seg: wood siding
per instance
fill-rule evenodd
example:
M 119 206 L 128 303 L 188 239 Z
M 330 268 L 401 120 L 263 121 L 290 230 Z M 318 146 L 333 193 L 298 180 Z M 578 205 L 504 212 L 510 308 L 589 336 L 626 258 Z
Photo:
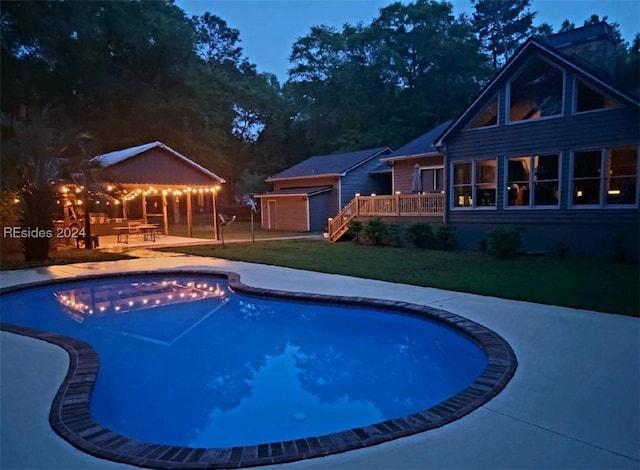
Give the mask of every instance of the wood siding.
M 412 192 L 413 183 L 414 167 L 416 163 L 422 168 L 429 167 L 443 167 L 443 158 L 441 154 L 437 156 L 424 157 L 396 160 L 393 165 L 393 192 L 399 191 L 404 194 Z
M 210 177 L 176 156 L 161 148 L 154 148 L 113 165 L 105 169 L 103 180 L 115 183 L 127 184 L 156 185 L 202 185 L 211 186 L 219 182 Z
M 283 189 L 312 187 L 321 186 L 330 186 L 334 189 L 329 193 L 327 207 L 328 212 L 334 214 L 338 212 L 339 176 L 327 176 L 325 177 L 317 177 L 311 178 L 307 177 L 295 178 L 291 178 L 273 182 L 273 187 L 274 191 Z
M 275 201 L 275 207 L 276 211 L 274 219 L 272 219 L 272 225 L 271 229 L 275 230 L 296 231 L 308 231 L 307 218 L 307 200 L 306 196 L 298 196 L 281 196 L 272 198 L 264 197 L 261 198 L 261 225 L 263 229 L 269 229 L 269 202 Z
M 332 196 L 331 192 L 326 192 L 309 197 L 309 230 L 315 231 L 316 230 L 325 230 L 327 225 L 328 218 L 336 214 L 330 209 L 330 204 Z
M 447 171 L 447 193 L 452 194 L 452 163 L 497 158 L 497 207 L 488 209 L 452 208 L 452 200 L 449 196 L 447 221 L 473 234 L 470 240 L 479 238 L 480 231 L 506 225 L 518 226 L 532 243 L 546 241 L 546 249 L 558 243 L 576 243 L 584 247 L 580 251 L 591 252 L 594 247 L 588 238 L 596 238 L 600 244 L 605 233 L 620 230 L 637 239 L 640 214 L 637 205 L 626 208 L 570 208 L 571 166 L 571 156 L 573 151 L 626 146 L 638 146 L 640 141 L 640 115 L 638 109 L 625 104 L 617 108 L 577 114 L 573 114 L 574 87 L 575 81 L 573 75 L 565 71 L 564 114 L 560 117 L 505 124 L 505 118 L 508 113 L 505 86 L 500 90 L 499 123 L 497 127 L 458 131 L 449 136 L 446 141 Z M 506 158 L 539 154 L 556 153 L 560 155 L 560 197 L 559 206 L 555 208 L 525 208 L 505 207 L 506 177 Z
M 336 207 L 336 211 L 331 216 L 337 214 L 340 210 L 354 198 L 356 193 L 364 195 L 368 195 L 373 193 L 377 194 L 384 190 L 384 188 L 380 181 L 369 174 L 372 170 L 380 165 L 380 160 L 384 155 L 382 154 L 371 159 L 348 172 L 341 180 L 341 199 L 339 207 Z

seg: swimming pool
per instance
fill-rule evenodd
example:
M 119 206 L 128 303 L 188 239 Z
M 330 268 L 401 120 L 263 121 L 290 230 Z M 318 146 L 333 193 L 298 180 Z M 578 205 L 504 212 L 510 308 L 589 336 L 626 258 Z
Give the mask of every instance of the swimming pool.
M 46 338 L 84 352 L 89 348 L 68 337 L 90 343 L 100 357 L 100 369 L 89 404 L 91 367 L 67 379 L 66 392 L 55 399 L 52 421 L 64 423 L 64 410 L 83 425 L 72 437 L 56 431 L 82 449 L 88 440 L 95 455 L 136 464 L 187 461 L 211 465 L 249 465 L 292 460 L 355 448 L 440 426 L 467 413 L 495 395 L 506 384 L 516 367 L 512 351 L 500 337 L 476 324 L 445 312 L 409 304 L 262 291 L 242 285 L 236 275 L 218 276 L 189 273 L 173 273 L 58 283 L 3 295 L 2 323 L 49 332 Z M 273 297 L 288 297 L 284 302 Z

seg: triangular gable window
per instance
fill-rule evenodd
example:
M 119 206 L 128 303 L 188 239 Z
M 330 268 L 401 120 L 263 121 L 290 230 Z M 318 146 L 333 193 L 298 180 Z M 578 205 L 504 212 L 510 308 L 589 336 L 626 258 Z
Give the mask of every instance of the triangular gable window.
M 498 121 L 498 99 L 496 96 L 483 110 L 475 119 L 471 124 L 469 128 L 479 128 L 493 126 L 497 125 Z
M 595 90 L 579 80 L 576 80 L 576 111 L 577 113 L 595 110 L 613 108 L 618 106 L 617 102 L 611 98 Z
M 509 88 L 509 122 L 539 119 L 552 116 L 562 115 L 563 110 L 563 89 L 564 73 L 544 60 L 535 57 L 523 68 L 511 82 Z

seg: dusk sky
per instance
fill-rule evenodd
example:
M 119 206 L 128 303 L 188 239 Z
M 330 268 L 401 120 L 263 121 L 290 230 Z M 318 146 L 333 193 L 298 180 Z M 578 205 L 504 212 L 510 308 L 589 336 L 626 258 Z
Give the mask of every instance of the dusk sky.
M 231 28 L 239 29 L 242 49 L 250 62 L 256 64 L 260 72 L 270 72 L 276 74 L 282 83 L 287 79 L 288 59 L 292 45 L 298 37 L 305 36 L 313 25 L 325 24 L 340 29 L 344 23 L 355 24 L 359 22 L 368 23 L 376 16 L 379 9 L 392 3 L 391 0 L 204 0 L 177 0 L 176 4 L 186 12 L 188 16 L 200 15 L 208 11 L 224 19 Z M 565 18 L 580 26 L 592 13 L 608 17 L 608 22 L 617 22 L 625 39 L 630 42 L 636 33 L 640 31 L 640 3 L 636 0 L 531 0 L 531 10 L 537 12 L 534 24 L 550 23 L 556 30 Z M 463 13 L 471 15 L 473 11 L 471 0 L 453 0 L 455 15 Z

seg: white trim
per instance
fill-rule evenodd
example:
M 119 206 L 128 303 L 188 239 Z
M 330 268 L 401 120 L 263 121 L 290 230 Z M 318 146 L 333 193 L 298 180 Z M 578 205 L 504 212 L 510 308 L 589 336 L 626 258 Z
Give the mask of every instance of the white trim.
M 538 122 L 551 119 L 555 119 L 565 117 L 566 84 L 567 78 L 566 70 L 551 62 L 539 54 L 533 54 L 515 71 L 505 85 L 505 125 L 514 125 L 524 123 Z M 561 109 L 559 114 L 552 115 L 531 119 L 523 119 L 512 121 L 510 116 L 511 104 L 511 87 L 512 83 L 532 62 L 536 58 L 542 61 L 561 72 L 562 76 L 562 86 Z
M 419 164 L 420 176 L 422 181 L 422 171 L 427 170 L 435 170 L 442 169 L 442 187 L 440 190 L 441 193 L 444 189 L 445 185 L 444 174 L 444 164 L 436 166 L 437 165 L 421 166 Z M 425 193 L 424 188 L 423 189 L 422 193 Z M 429 192 L 434 190 L 430 189 Z M 435 176 L 438 173 L 434 173 Z
M 395 165 L 392 165 L 391 168 L 392 184 L 392 188 L 391 190 L 394 195 L 395 193 L 396 189 Z
M 483 108 L 470 119 L 468 125 L 460 131 L 463 132 L 467 132 L 495 128 L 499 127 L 500 119 L 500 108 L 501 102 L 500 95 L 500 89 L 495 93 L 494 97 L 496 101 L 496 124 L 492 125 L 476 127 L 471 127 L 471 125 L 479 116 L 486 108 L 488 105 Z M 490 104 L 493 100 L 493 99 L 489 101 Z
M 414 154 L 384 158 L 379 161 L 386 163 L 405 160 L 425 158 L 426 157 L 434 157 L 443 155 L 441 152 L 435 151 L 434 152 L 422 153 L 418 154 Z
M 572 108 L 572 115 L 580 115 L 594 113 L 604 112 L 609 111 L 620 108 L 620 104 L 619 101 L 598 90 L 584 82 L 574 75 L 573 78 Z M 604 96 L 605 97 L 615 102 L 615 106 L 608 108 L 598 108 L 585 111 L 577 111 L 578 99 L 578 83 L 581 82 L 585 87 L 589 88 L 595 92 Z
M 301 193 L 279 194 L 272 194 L 256 195 L 253 197 L 258 198 L 273 198 L 292 197 L 309 196 L 313 197 L 317 194 L 321 194 L 324 192 L 329 192 L 329 190 L 325 191 L 323 191 L 315 193 L 311 195 L 310 194 L 305 192 Z
M 612 210 L 637 209 L 640 205 L 640 192 L 639 188 L 640 178 L 640 145 L 636 144 L 624 144 L 618 145 L 575 149 L 571 150 L 570 156 L 569 177 L 569 199 L 567 208 L 571 210 L 591 210 L 614 209 Z M 608 152 L 614 149 L 629 148 L 636 147 L 636 187 L 635 202 L 632 204 L 607 204 L 606 199 L 606 184 L 608 176 L 603 175 L 602 169 L 607 167 L 607 156 Z M 601 154 L 600 167 L 600 174 L 598 177 L 600 189 L 599 200 L 598 204 L 574 204 L 574 193 L 575 153 L 586 152 L 595 152 L 599 150 Z M 591 177 L 586 179 L 595 179 L 595 177 Z
M 327 174 L 307 175 L 297 176 L 277 178 L 268 178 L 264 181 L 269 182 L 273 182 L 286 180 L 303 179 L 313 179 L 331 177 L 340 177 L 340 174 L 336 173 L 325 173 Z
M 496 211 L 498 207 L 498 183 L 499 179 L 498 170 L 499 157 L 487 157 L 485 158 L 475 158 L 471 160 L 465 160 L 451 161 L 449 166 L 451 170 L 452 175 L 449 194 L 451 195 L 448 204 L 449 209 L 453 211 L 463 210 L 482 211 Z M 495 201 L 493 206 L 477 206 L 477 189 L 478 183 L 476 182 L 477 178 L 477 163 L 484 161 L 495 161 L 495 189 Z M 454 185 L 455 173 L 452 167 L 456 164 L 464 164 L 469 162 L 471 165 L 471 183 L 470 184 L 459 185 L 459 187 L 463 187 L 471 186 L 471 206 L 454 206 Z M 483 183 L 481 184 L 485 185 L 488 183 Z
M 527 154 L 515 155 L 505 155 L 503 173 L 505 189 L 503 196 L 503 209 L 507 211 L 520 210 L 556 210 L 561 208 L 562 192 L 562 167 L 563 155 L 562 151 L 556 150 L 541 152 L 532 152 Z M 558 186 L 557 191 L 558 196 L 556 204 L 535 205 L 535 168 L 533 168 L 533 161 L 536 156 L 551 156 L 555 154 L 558 158 L 558 179 L 544 180 L 540 182 L 557 182 Z M 528 158 L 529 167 L 530 169 L 527 183 L 529 188 L 529 200 L 527 205 L 519 205 L 510 206 L 508 203 L 509 192 L 508 163 L 510 158 Z
M 275 219 L 277 218 L 275 217 L 277 210 L 277 201 L 275 200 L 267 200 L 267 229 L 271 230 L 275 230 L 276 228 Z M 271 211 L 271 203 L 273 203 L 274 210 L 272 215 Z
M 377 152 L 357 163 L 356 164 L 340 173 L 339 176 L 344 177 L 349 172 L 367 163 L 372 159 L 378 156 L 382 153 L 387 151 L 391 151 L 391 147 L 385 147 L 383 148 Z
M 292 193 L 290 194 L 274 194 L 256 195 L 253 197 L 260 198 L 273 198 L 292 197 L 297 197 L 309 195 L 306 193 Z
M 571 70 L 576 70 L 612 93 L 613 95 L 631 103 L 636 107 L 640 107 L 640 101 L 636 98 L 615 88 L 576 64 L 560 56 L 552 49 L 540 43 L 536 40 L 529 40 L 508 62 L 490 81 L 480 93 L 476 99 L 468 106 L 460 116 L 451 123 L 445 131 L 434 144 L 437 148 L 443 147 L 443 141 L 461 121 L 465 120 L 469 113 L 480 101 L 484 100 L 487 94 L 492 90 L 494 86 L 504 75 L 508 74 L 512 64 L 514 63 L 531 48 L 535 48 L 546 53 Z M 505 108 L 505 118 L 507 111 Z

